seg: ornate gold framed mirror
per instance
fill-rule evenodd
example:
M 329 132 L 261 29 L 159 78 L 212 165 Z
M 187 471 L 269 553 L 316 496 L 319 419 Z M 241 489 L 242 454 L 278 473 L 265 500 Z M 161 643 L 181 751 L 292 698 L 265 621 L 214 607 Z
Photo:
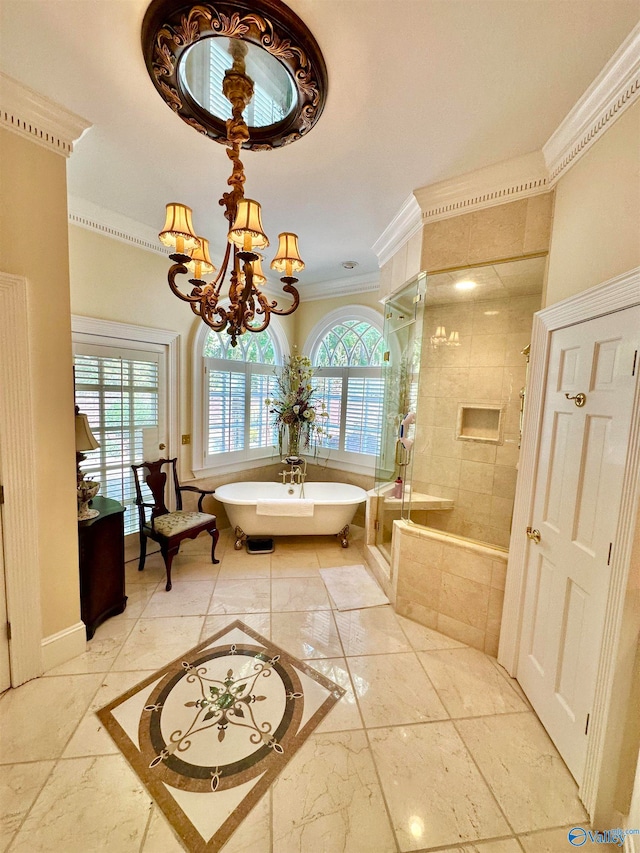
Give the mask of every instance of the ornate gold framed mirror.
M 191 3 L 184 0 L 153 0 L 146 12 L 142 28 L 142 47 L 147 70 L 159 94 L 175 113 L 196 130 L 223 144 L 227 144 L 227 121 L 231 116 L 229 101 L 221 94 L 225 71 L 233 67 L 234 58 L 242 54 L 247 74 L 254 83 L 253 97 L 243 113 L 250 135 L 241 147 L 252 150 L 267 150 L 289 144 L 307 133 L 316 123 L 323 109 L 327 94 L 327 74 L 323 56 L 315 39 L 303 21 L 279 0 L 217 0 L 207 3 Z

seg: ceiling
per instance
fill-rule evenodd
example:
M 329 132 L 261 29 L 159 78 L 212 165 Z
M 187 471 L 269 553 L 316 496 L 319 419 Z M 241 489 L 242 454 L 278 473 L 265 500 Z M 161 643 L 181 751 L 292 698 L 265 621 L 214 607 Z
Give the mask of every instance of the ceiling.
M 322 117 L 308 135 L 292 145 L 269 152 L 244 152 L 247 195 L 262 202 L 264 224 L 274 251 L 278 232 L 296 230 L 307 269 L 299 276 L 302 295 L 305 283 L 353 279 L 354 290 L 365 273 L 375 274 L 378 262 L 371 248 L 412 190 L 539 149 L 640 19 L 640 0 L 290 0 L 289 5 L 309 25 L 325 56 L 329 78 L 328 100 Z M 199 135 L 177 118 L 158 96 L 145 69 L 140 44 L 140 28 L 148 0 L 0 0 L 0 69 L 93 123 L 77 145 L 68 165 L 69 194 L 160 230 L 166 201 L 181 201 L 193 207 L 196 231 L 211 239 L 214 262 L 224 242 L 226 229 L 218 199 L 226 187 L 229 164 L 221 146 Z M 358 266 L 347 272 L 341 262 L 357 260 Z

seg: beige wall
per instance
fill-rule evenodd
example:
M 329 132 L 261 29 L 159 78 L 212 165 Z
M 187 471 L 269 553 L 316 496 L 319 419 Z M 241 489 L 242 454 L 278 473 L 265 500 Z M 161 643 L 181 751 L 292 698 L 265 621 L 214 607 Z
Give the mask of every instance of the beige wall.
M 549 305 L 599 284 L 640 265 L 640 101 L 637 101 L 557 183 L 545 305 Z
M 36 456 L 34 460 L 40 514 L 33 521 L 38 543 L 40 568 L 43 636 L 48 636 L 76 624 L 80 620 L 74 416 L 70 317 L 65 158 L 16 134 L 0 129 L 0 264 L 4 272 L 26 277 L 28 284 L 30 345 L 32 361 L 32 394 Z

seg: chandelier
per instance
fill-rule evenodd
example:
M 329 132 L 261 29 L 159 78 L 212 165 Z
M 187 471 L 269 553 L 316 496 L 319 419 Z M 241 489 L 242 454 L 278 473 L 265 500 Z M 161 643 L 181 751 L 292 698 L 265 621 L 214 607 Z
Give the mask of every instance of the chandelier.
M 233 347 L 241 334 L 266 330 L 272 315 L 291 315 L 300 303 L 296 276 L 305 266 L 299 252 L 297 234 L 281 232 L 277 252 L 270 265 L 280 276 L 284 292 L 292 299 L 289 307 L 281 307 L 262 292 L 267 279 L 262 269 L 263 252 L 270 244 L 262 225 L 260 203 L 244 196 L 245 176 L 240 149 L 267 150 L 293 143 L 314 126 L 324 106 L 327 86 L 326 69 L 320 49 L 305 24 L 280 0 L 215 0 L 193 4 L 185 0 L 152 0 L 143 20 L 142 43 L 147 69 L 157 90 L 174 112 L 194 129 L 225 145 L 233 167 L 227 182 L 230 188 L 219 200 L 227 220 L 227 245 L 218 270 L 210 260 L 208 241 L 193 229 L 191 208 L 176 202 L 167 203 L 165 224 L 158 239 L 172 250 L 168 281 L 171 291 L 214 331 L 229 333 Z M 258 121 L 254 101 L 253 113 L 245 113 L 254 96 L 254 79 L 247 72 L 248 61 L 270 85 L 279 80 L 276 100 L 282 112 Z M 209 51 L 232 59 L 221 80 L 222 100 L 212 97 L 210 82 L 198 89 L 193 81 L 209 58 Z M 225 120 L 221 104 L 229 103 L 231 116 Z M 189 289 L 181 286 L 177 278 L 188 275 Z M 242 114 L 253 115 L 249 125 Z M 263 74 L 263 62 L 271 64 Z
M 242 115 L 253 96 L 253 81 L 246 73 L 244 59 L 246 45 L 238 40 L 231 40 L 232 68 L 224 72 L 223 93 L 232 106 L 232 118 L 227 120 L 227 154 L 234 166 L 227 182 L 232 192 L 224 192 L 219 202 L 225 209 L 224 215 L 229 222 L 228 241 L 221 266 L 212 282 L 206 282 L 202 277 L 217 272 L 209 256 L 208 240 L 195 234 L 192 223 L 192 209 L 179 203 L 167 203 L 165 224 L 159 236 L 163 244 L 176 250 L 168 257 L 175 262 L 168 272 L 169 287 L 177 297 L 189 303 L 194 313 L 216 332 L 226 331 L 231 337 L 231 346 L 237 346 L 237 337 L 246 331 L 260 332 L 267 328 L 272 314 L 285 316 L 293 313 L 299 305 L 299 293 L 294 286 L 298 280 L 292 273 L 302 271 L 305 265 L 299 254 L 297 234 L 289 232 L 280 233 L 277 253 L 270 268 L 285 274 L 281 277 L 284 292 L 291 295 L 293 302 L 288 308 L 279 308 L 276 301 L 270 301 L 260 289 L 267 281 L 261 267 L 262 255 L 255 250 L 267 248 L 270 242 L 263 229 L 260 203 L 244 197 L 245 172 L 240 157 L 240 148 L 249 138 L 249 129 Z M 194 276 L 188 280 L 193 287 L 189 295 L 180 290 L 175 277 L 190 273 Z M 224 295 L 222 289 L 228 270 L 230 274 L 227 308 L 220 303 Z

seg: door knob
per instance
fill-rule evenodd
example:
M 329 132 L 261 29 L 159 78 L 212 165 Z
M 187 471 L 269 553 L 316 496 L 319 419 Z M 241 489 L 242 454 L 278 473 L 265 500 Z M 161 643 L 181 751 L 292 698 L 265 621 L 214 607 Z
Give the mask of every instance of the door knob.
M 538 529 L 533 529 L 530 527 L 526 527 L 526 536 L 537 544 L 539 544 L 541 540 L 541 535 Z
M 572 396 L 565 392 L 566 399 L 570 400 L 574 400 L 577 407 L 583 407 L 586 402 L 586 395 L 581 392 Z
M 163 443 L 161 443 L 160 442 L 159 447 L 160 450 L 164 450 L 166 447 L 167 446 Z

